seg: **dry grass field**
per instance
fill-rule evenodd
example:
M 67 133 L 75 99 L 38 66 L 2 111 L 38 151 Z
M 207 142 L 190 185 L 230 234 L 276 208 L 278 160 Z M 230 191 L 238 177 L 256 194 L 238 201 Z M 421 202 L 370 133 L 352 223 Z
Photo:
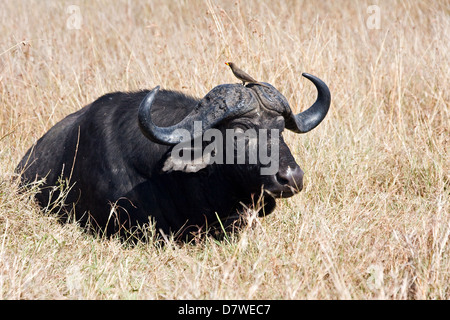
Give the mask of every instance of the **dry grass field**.
M 5 0 L 0 5 L 0 299 L 450 299 L 450 210 L 449 206 L 450 162 L 450 5 L 450 1 L 250 1 L 177 0 L 133 1 L 69 1 Z M 285 95 L 294 111 L 300 111 L 314 103 L 316 92 L 313 85 L 301 76 L 302 71 L 314 74 L 329 84 L 332 95 L 330 112 L 322 124 L 310 133 L 301 136 L 286 131 L 284 137 L 305 174 L 305 188 L 293 198 L 279 200 L 275 213 L 261 219 L 248 212 L 252 225 L 220 242 L 208 238 L 197 244 L 177 245 L 170 240 L 162 248 L 148 242 L 130 246 L 115 239 L 107 240 L 85 234 L 73 223 L 61 226 L 51 214 L 41 212 L 33 200 L 33 191 L 19 193 L 14 177 L 15 167 L 28 148 L 59 120 L 108 92 L 152 88 L 157 85 L 201 97 L 218 84 L 237 82 L 224 61 L 235 61 L 257 79 L 271 83 Z

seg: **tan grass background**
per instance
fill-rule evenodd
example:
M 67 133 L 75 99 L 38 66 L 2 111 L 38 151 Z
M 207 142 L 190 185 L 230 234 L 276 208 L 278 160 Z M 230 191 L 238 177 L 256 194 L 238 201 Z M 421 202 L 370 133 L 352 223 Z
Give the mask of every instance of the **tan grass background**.
M 0 2 L 0 295 L 3 299 L 147 299 L 219 298 L 276 299 L 450 299 L 450 227 L 449 192 L 450 5 L 449 1 L 189 1 L 68 1 L 9 0 Z M 306 135 L 284 135 L 305 175 L 305 188 L 298 196 L 278 202 L 277 211 L 263 219 L 255 219 L 255 227 L 244 229 L 241 235 L 219 243 L 209 239 L 197 245 L 156 247 L 151 244 L 141 244 L 131 248 L 115 240 L 106 241 L 86 235 L 73 224 L 60 226 L 52 216 L 42 214 L 32 200 L 32 194 L 17 194 L 17 184 L 12 180 L 14 168 L 27 149 L 56 122 L 105 93 L 162 86 L 201 97 L 218 84 L 236 82 L 224 61 L 234 61 L 259 80 L 272 83 L 286 96 L 295 111 L 301 111 L 315 100 L 315 89 L 300 73 L 307 72 L 322 78 L 330 87 L 333 99 L 330 112 L 323 124 Z M 372 25 L 378 12 L 379 25 Z

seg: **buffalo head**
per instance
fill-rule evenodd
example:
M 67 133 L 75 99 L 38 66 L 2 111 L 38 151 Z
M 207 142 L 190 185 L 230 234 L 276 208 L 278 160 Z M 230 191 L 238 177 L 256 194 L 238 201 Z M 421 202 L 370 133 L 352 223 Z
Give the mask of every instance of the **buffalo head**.
M 187 162 L 170 156 L 164 167 L 165 171 L 176 170 L 187 172 L 196 172 L 203 169 L 214 171 L 221 170 L 225 179 L 232 179 L 236 188 L 240 188 L 243 194 L 260 192 L 264 189 L 265 199 L 264 215 L 270 213 L 275 206 L 274 198 L 289 198 L 303 189 L 303 173 L 283 139 L 282 132 L 287 129 L 296 133 L 305 133 L 315 128 L 325 117 L 328 111 L 331 99 L 329 89 L 323 81 L 312 75 L 304 73 L 303 76 L 312 81 L 318 91 L 317 100 L 309 109 L 297 114 L 293 113 L 286 99 L 279 91 L 269 84 L 262 85 L 252 84 L 245 86 L 238 84 L 227 84 L 218 86 L 209 92 L 181 122 L 168 127 L 160 127 L 154 124 L 152 117 L 152 105 L 159 90 L 159 86 L 149 92 L 140 105 L 138 116 L 140 129 L 147 138 L 156 143 L 173 146 L 181 146 L 182 151 L 191 150 Z M 234 138 L 244 137 L 244 149 L 237 150 L 239 143 L 223 141 L 217 142 L 218 138 L 225 137 L 230 131 L 235 133 Z M 200 158 L 194 156 L 193 141 L 200 140 L 205 134 L 209 136 L 200 144 Z M 206 151 L 205 140 L 214 142 L 214 147 Z M 211 130 L 216 130 L 215 140 L 211 139 Z M 256 154 L 251 163 L 252 152 Z M 267 161 L 262 161 L 261 156 L 265 156 Z M 210 151 L 215 152 L 212 158 Z M 251 134 L 238 135 L 250 132 Z

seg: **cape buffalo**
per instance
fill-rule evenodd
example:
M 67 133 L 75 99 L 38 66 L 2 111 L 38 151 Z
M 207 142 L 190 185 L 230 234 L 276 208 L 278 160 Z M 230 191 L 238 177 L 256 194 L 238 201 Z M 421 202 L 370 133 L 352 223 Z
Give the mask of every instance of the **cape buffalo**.
M 317 87 L 318 95 L 316 102 L 307 110 L 298 114 L 293 113 L 285 97 L 270 84 L 226 84 L 215 87 L 201 100 L 176 91 L 162 90 L 157 87 L 150 91 L 108 93 L 57 123 L 28 150 L 16 169 L 21 176 L 22 186 L 41 179 L 40 191 L 36 195 L 37 202 L 44 207 L 53 205 L 64 194 L 64 205 L 57 210 L 63 219 L 75 219 L 81 225 L 112 235 L 117 233 L 124 235 L 152 221 L 162 234 L 173 234 L 184 240 L 194 231 L 203 230 L 220 221 L 221 225 L 228 225 L 237 219 L 244 206 L 250 206 L 261 196 L 263 205 L 259 212 L 260 217 L 271 213 L 275 207 L 275 199 L 291 197 L 303 188 L 303 173 L 283 140 L 282 132 L 285 128 L 297 133 L 305 133 L 316 127 L 325 118 L 330 105 L 330 93 L 326 84 L 315 76 L 302 74 Z M 259 143 L 259 148 L 266 146 L 267 155 L 276 150 L 275 171 L 268 170 L 273 163 L 263 162 L 259 156 L 250 161 L 250 152 L 241 158 L 229 149 L 238 148 L 238 134 L 235 141 L 216 144 L 191 162 L 182 160 L 194 152 L 195 148 L 175 149 L 183 143 L 190 145 L 200 138 L 200 151 L 206 151 L 209 141 L 219 140 L 218 133 L 225 139 L 230 130 L 234 132 L 254 132 L 253 136 L 244 136 L 244 148 L 247 152 L 251 146 Z M 204 139 L 208 130 L 212 130 L 214 138 Z

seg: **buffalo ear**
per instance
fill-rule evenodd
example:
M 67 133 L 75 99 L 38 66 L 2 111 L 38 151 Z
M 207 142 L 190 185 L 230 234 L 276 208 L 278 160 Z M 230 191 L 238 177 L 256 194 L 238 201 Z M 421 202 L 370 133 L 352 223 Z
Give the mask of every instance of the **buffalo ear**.
M 163 172 L 180 171 L 188 173 L 192 173 L 197 172 L 210 164 L 212 159 L 210 153 L 204 153 L 202 149 L 196 149 L 191 146 L 191 141 L 187 141 L 182 143 L 178 144 L 171 150 L 169 155 L 165 161 L 162 170 Z
M 189 160 L 184 160 L 178 157 L 174 157 L 171 155 L 167 158 L 162 169 L 163 172 L 180 171 L 187 173 L 194 173 L 206 167 L 210 164 L 210 155 L 208 154 L 199 159 Z

